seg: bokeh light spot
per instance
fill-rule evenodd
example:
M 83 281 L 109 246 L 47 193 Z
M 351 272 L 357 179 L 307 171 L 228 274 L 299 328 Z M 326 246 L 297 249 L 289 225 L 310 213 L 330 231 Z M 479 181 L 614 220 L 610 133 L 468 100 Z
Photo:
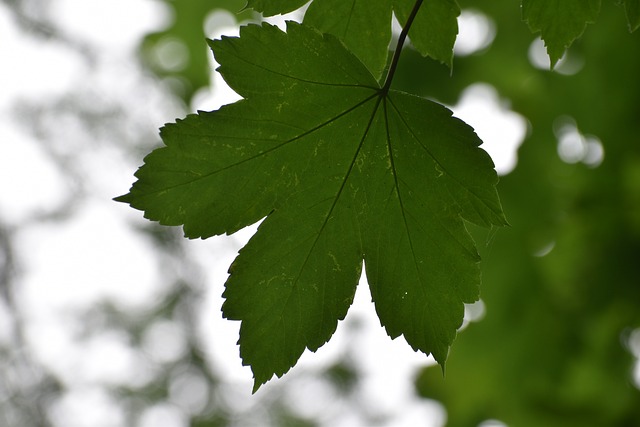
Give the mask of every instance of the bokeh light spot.
M 496 28 L 495 23 L 488 17 L 479 11 L 468 9 L 464 9 L 458 19 L 459 32 L 454 47 L 454 54 L 460 56 L 467 56 L 485 49 L 490 46 L 494 39 L 496 34 Z
M 185 427 L 189 426 L 189 422 L 186 416 L 179 408 L 174 405 L 166 403 L 160 403 L 149 408 L 143 413 L 138 424 L 138 427 Z
M 158 41 L 151 51 L 152 56 L 151 59 L 156 66 L 166 71 L 174 72 L 183 70 L 188 66 L 190 57 L 188 47 L 179 39 L 171 37 L 164 37 Z
M 505 175 L 509 173 L 516 167 L 518 147 L 522 144 L 527 130 L 527 122 L 522 116 L 509 109 L 508 103 L 500 98 L 495 88 L 487 84 L 474 84 L 465 89 L 457 105 L 451 107 L 455 115 L 471 125 L 483 142 L 482 147 L 491 157 L 499 175 Z
M 158 363 L 170 363 L 176 361 L 184 355 L 187 349 L 187 344 L 184 332 L 178 323 L 167 320 L 158 320 L 148 327 L 143 336 L 142 343 L 142 347 L 151 358 Z
M 573 164 L 581 162 L 590 167 L 596 167 L 600 165 L 604 159 L 604 148 L 600 140 L 596 136 L 590 135 L 583 135 L 578 128 L 573 118 L 564 116 L 557 119 L 554 125 L 554 132 L 558 141 L 557 150 L 559 157 L 566 163 Z

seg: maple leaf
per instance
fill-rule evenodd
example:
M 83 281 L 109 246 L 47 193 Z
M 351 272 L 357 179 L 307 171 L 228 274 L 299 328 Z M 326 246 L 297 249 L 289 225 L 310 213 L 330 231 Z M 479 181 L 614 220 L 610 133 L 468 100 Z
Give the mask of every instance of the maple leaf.
M 274 375 L 283 376 L 297 361 L 306 348 L 315 351 L 329 339 L 351 305 L 363 263 L 379 319 L 392 339 L 402 334 L 409 344 L 443 363 L 463 317 L 463 304 L 478 300 L 479 257 L 463 220 L 486 226 L 506 224 L 496 190 L 497 177 L 491 161 L 473 130 L 440 104 L 380 86 L 364 65 L 335 36 L 323 34 L 308 26 L 288 22 L 286 33 L 268 24 L 243 26 L 238 37 L 209 41 L 225 81 L 244 99 L 213 112 L 198 112 L 161 129 L 164 145 L 147 156 L 129 193 L 117 199 L 145 212 L 145 217 L 167 225 L 183 225 L 186 237 L 194 238 L 231 233 L 267 217 L 233 263 L 224 291 L 223 316 L 241 322 L 239 345 L 243 364 L 250 365 L 255 377 L 254 391 Z
M 601 4 L 601 0 L 522 0 L 522 16 L 533 32 L 540 32 L 550 58 L 552 69 L 565 51 L 584 31 L 588 23 L 594 23 L 599 13 Z

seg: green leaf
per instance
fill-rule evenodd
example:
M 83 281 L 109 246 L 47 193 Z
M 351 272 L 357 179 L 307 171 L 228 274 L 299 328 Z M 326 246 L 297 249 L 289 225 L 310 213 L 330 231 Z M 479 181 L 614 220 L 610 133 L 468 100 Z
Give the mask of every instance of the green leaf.
M 409 32 L 409 36 L 414 47 L 424 56 L 428 56 L 441 62 L 451 68 L 453 57 L 453 49 L 458 31 L 457 18 L 461 12 L 456 0 L 428 0 L 423 3 Z M 415 0 L 394 0 L 394 9 L 400 23 L 404 25 L 414 5 Z
M 528 24 L 532 32 L 539 32 L 546 45 L 552 68 L 562 56 L 567 48 L 583 33 L 588 23 L 594 23 L 600 11 L 601 0 L 522 0 L 522 17 Z
M 477 300 L 480 278 L 477 253 L 462 219 L 486 226 L 506 224 L 495 188 L 497 176 L 474 131 L 439 104 L 400 92 L 384 92 L 365 67 L 335 36 L 324 35 L 309 27 L 289 22 L 285 33 L 269 25 L 242 27 L 239 37 L 210 42 L 222 74 L 231 87 L 245 99 L 214 112 L 200 112 L 163 128 L 161 135 L 166 146 L 153 151 L 136 174 L 138 179 L 128 194 L 117 199 L 145 212 L 145 217 L 169 225 L 183 224 L 186 236 L 193 238 L 229 233 L 267 217 L 232 265 L 224 294 L 223 316 L 242 321 L 239 341 L 241 358 L 254 372 L 255 389 L 275 375 L 287 373 L 307 347 L 314 352 L 330 338 L 352 302 L 364 258 L 367 277 L 380 321 L 392 338 L 402 335 L 413 348 L 432 355 L 443 365 L 463 316 L 463 304 Z
M 332 34 L 342 40 L 349 49 L 353 53 L 362 61 L 376 78 L 380 77 L 386 64 L 391 36 L 391 30 L 392 0 L 381 0 L 373 2 L 369 0 L 315 0 L 310 5 L 305 15 L 304 22 L 315 27 L 322 32 Z
M 339 38 L 367 67 L 376 78 L 380 77 L 386 64 L 391 33 L 392 10 L 396 13 L 403 26 L 416 2 L 415 0 L 313 0 L 306 12 L 304 22 L 315 27 L 322 32 L 331 34 Z M 458 30 L 457 19 L 461 11 L 456 0 L 430 0 L 423 3 L 411 29 L 409 35 L 414 46 L 423 56 L 428 56 L 451 67 L 453 56 L 453 49 Z M 269 15 L 288 12 L 304 4 L 291 0 L 268 1 L 264 0 L 250 0 L 248 6 Z
M 620 3 L 622 3 L 625 9 L 626 14 L 629 26 L 629 30 L 632 32 L 636 30 L 640 27 L 640 0 L 621 0 Z
M 261 13 L 265 16 L 271 16 L 279 14 L 283 14 L 291 12 L 303 6 L 309 0 L 248 0 L 246 8 L 251 8 Z

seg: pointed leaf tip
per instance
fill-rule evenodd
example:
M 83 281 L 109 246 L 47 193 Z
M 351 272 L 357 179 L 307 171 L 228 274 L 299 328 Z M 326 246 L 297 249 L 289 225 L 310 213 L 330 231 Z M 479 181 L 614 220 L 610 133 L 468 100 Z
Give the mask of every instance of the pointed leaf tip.
M 551 64 L 551 69 L 553 69 L 564 53 L 578 37 L 582 35 L 587 25 L 595 22 L 600 12 L 601 0 L 522 0 L 522 19 L 526 22 L 533 33 L 539 32 L 545 43 Z
M 117 202 L 129 204 L 131 203 L 131 193 L 128 193 L 117 197 L 114 197 L 112 200 Z

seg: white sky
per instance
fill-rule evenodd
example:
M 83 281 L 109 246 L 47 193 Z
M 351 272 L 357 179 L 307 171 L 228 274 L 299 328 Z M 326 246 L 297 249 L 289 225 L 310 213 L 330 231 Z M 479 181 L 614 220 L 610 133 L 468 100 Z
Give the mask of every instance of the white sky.
M 140 213 L 110 199 L 127 191 L 137 164 L 122 147 L 107 142 L 86 144 L 94 136 L 61 122 L 56 136 L 68 151 L 78 153 L 82 184 L 93 196 L 79 202 L 68 218 L 49 222 L 36 221 L 20 229 L 16 237 L 18 258 L 22 272 L 19 282 L 19 301 L 26 317 L 28 342 L 38 359 L 72 388 L 51 410 L 59 426 L 124 426 L 124 411 L 100 385 L 105 384 L 144 384 L 163 363 L 181 357 L 185 344 L 183 334 L 175 324 L 157 323 L 145 334 L 143 345 L 149 359 L 131 350 L 126 337 L 107 332 L 84 341 L 77 338 L 77 314 L 105 299 L 129 311 L 153 306 L 166 290 L 160 286 L 162 270 L 151 244 L 132 229 L 144 222 Z M 142 90 L 136 68 L 129 65 L 141 36 L 168 23 L 172 15 L 158 2 L 147 0 L 58 0 L 52 2 L 54 18 L 73 38 L 84 40 L 99 53 L 97 74 L 73 51 L 57 43 L 25 39 L 10 18 L 4 6 L 0 5 L 0 51 L 9 67 L 0 67 L 0 188 L 0 218 L 10 224 L 21 224 L 70 202 L 67 197 L 70 189 L 79 184 L 49 159 L 39 140 L 11 121 L 11 105 L 17 100 L 42 100 L 69 92 L 81 84 L 91 85 L 99 103 L 121 98 L 135 105 Z M 417 367 L 430 363 L 424 355 L 413 352 L 403 339 L 390 340 L 378 323 L 366 283 L 361 283 L 346 323 L 358 318 L 362 329 L 356 343 L 350 342 L 343 323 L 331 341 L 315 354 L 305 353 L 297 366 L 318 368 L 335 361 L 349 344 L 356 348 L 356 362 L 364 375 L 361 391 L 372 411 L 394 415 L 388 426 L 442 426 L 445 416 L 440 406 L 414 397 L 413 376 Z M 239 324 L 221 319 L 222 285 L 236 250 L 251 236 L 251 228 L 231 236 L 187 243 L 191 256 L 204 266 L 208 291 L 199 326 L 216 372 L 236 390 L 234 405 L 250 406 L 252 382 L 249 368 L 242 367 L 236 344 Z M 508 173 L 516 164 L 516 149 L 526 133 L 525 119 L 510 111 L 507 103 L 487 84 L 468 88 L 453 112 L 475 127 L 501 174 Z M 149 410 L 139 427 L 170 427 L 186 427 L 186 418 L 177 405 L 198 405 L 176 385 L 171 402 Z M 463 14 L 458 54 L 468 54 L 487 47 L 496 32 L 491 23 L 471 13 Z M 321 384 L 293 384 L 289 403 L 311 415 L 324 415 L 318 403 L 323 395 Z M 216 75 L 214 89 L 197 94 L 192 108 L 214 109 L 238 98 Z M 231 17 L 222 13 L 210 16 L 205 26 L 219 30 L 210 37 L 237 32 Z M 162 106 L 151 116 L 155 127 L 174 119 L 171 106 Z M 357 427 L 356 418 L 346 418 L 342 426 Z M 273 381 L 262 388 L 257 395 L 268 394 Z M 196 378 L 188 384 L 198 387 Z M 140 120 L 149 124 L 149 116 Z

